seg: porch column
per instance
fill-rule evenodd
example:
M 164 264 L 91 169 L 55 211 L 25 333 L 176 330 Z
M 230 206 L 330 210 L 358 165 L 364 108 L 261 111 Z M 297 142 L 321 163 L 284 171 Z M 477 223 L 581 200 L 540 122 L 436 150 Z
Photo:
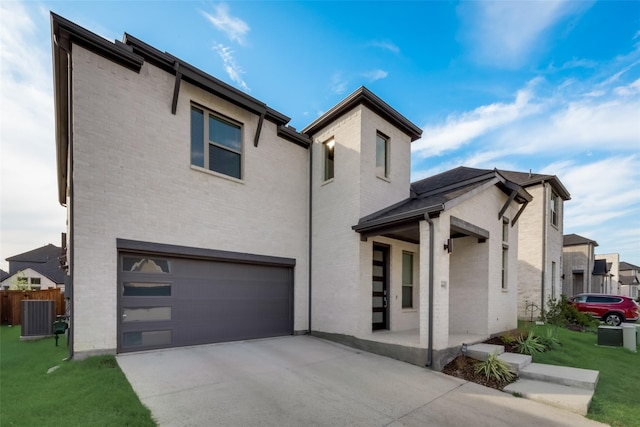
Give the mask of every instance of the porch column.
M 419 258 L 419 310 L 419 326 L 420 346 L 424 348 L 428 347 L 429 310 L 429 259 L 430 261 L 429 253 L 430 225 L 425 221 L 420 221 L 419 226 L 420 241 Z
M 432 342 L 434 351 L 448 348 L 449 322 L 449 255 L 443 247 L 450 234 L 449 230 L 450 226 L 448 216 L 442 215 L 438 218 L 433 218 L 433 231 L 425 220 L 420 222 L 420 307 L 419 311 L 420 341 L 421 346 L 428 347 L 429 316 L 429 269 L 433 267 L 433 333 Z M 434 232 L 434 244 L 433 265 L 430 265 L 429 245 L 430 233 Z

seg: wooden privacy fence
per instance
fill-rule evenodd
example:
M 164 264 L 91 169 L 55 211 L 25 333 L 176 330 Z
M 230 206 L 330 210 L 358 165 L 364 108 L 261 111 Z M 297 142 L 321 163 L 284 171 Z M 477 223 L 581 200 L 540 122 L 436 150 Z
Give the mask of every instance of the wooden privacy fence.
M 0 320 L 2 324 L 19 325 L 21 321 L 21 300 L 54 300 L 56 315 L 65 315 L 65 300 L 64 296 L 59 288 L 54 289 L 38 290 L 4 290 L 0 291 Z

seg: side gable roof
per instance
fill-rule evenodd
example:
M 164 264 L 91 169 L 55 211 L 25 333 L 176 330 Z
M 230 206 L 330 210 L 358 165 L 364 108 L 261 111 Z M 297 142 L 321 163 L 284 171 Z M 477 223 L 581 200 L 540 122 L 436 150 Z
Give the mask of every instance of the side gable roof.
M 599 244 L 595 241 L 576 234 L 569 234 L 563 236 L 563 246 L 571 246 L 591 244 L 595 247 Z
M 520 185 L 525 188 L 540 184 L 544 182 L 548 182 L 557 194 L 565 200 L 570 200 L 571 198 L 570 194 L 558 177 L 554 175 L 536 174 L 531 172 L 527 173 L 519 172 L 515 171 L 499 170 L 500 173 L 508 179 L 519 184 Z
M 532 200 L 531 195 L 518 185 L 507 180 L 496 171 L 459 167 L 416 182 L 411 185 L 411 196 L 396 204 L 371 214 L 360 219 L 357 225 L 351 227 L 358 232 L 368 232 L 395 224 L 409 223 L 421 220 L 428 214 L 436 214 L 456 204 L 467 196 L 491 186 L 495 185 L 508 195 L 516 191 L 515 201 L 519 203 L 527 203 Z
M 630 263 L 624 262 L 620 262 L 619 265 L 619 271 L 635 270 L 640 271 L 640 267 Z
M 0 270 L 0 281 L 4 281 L 6 278 L 10 277 L 10 274 L 7 272 L 1 269 Z
M 61 248 L 52 244 L 48 244 L 39 248 L 6 258 L 6 261 L 13 262 L 20 262 L 43 263 L 49 262 L 50 260 L 55 259 L 57 260 L 61 253 Z
M 302 130 L 301 132 L 308 135 L 312 135 L 338 118 L 359 105 L 364 105 L 388 121 L 410 137 L 412 142 L 420 138 L 423 131 L 365 87 L 361 86 L 339 103 Z

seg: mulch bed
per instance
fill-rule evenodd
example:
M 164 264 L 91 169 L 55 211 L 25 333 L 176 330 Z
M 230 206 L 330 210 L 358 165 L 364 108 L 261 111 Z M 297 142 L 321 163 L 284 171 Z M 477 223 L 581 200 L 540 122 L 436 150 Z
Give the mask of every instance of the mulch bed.
M 458 356 L 451 362 L 445 366 L 442 372 L 446 374 L 485 386 L 501 390 L 511 382 L 500 381 L 487 377 L 483 374 L 475 372 L 475 366 L 479 361 L 466 356 Z M 501 338 L 497 336 L 484 341 L 484 343 L 504 346 L 506 352 L 518 353 L 516 348 L 515 335 L 513 341 L 505 344 Z

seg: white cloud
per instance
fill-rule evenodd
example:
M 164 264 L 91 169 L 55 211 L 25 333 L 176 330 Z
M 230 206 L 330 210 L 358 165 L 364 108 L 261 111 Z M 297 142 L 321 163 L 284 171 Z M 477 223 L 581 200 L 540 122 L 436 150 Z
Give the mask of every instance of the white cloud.
M 400 48 L 392 42 L 375 40 L 375 41 L 370 42 L 369 45 L 370 46 L 378 48 L 392 52 L 396 54 L 400 52 Z
M 331 76 L 330 87 L 331 91 L 336 94 L 342 94 L 346 91 L 348 84 L 348 80 L 344 79 L 341 72 L 336 72 Z
M 48 243 L 60 244 L 60 233 L 65 230 L 66 211 L 57 203 L 57 186 L 56 182 L 52 82 L 49 37 L 49 17 L 47 11 L 39 10 L 30 14 L 24 4 L 16 2 L 0 2 L 0 77 L 2 92 L 0 99 L 0 122 L 1 170 L 0 215 L 2 219 L 0 232 L 2 259 L 33 249 Z
M 243 90 L 250 93 L 250 89 L 242 77 L 243 71 L 241 67 L 237 64 L 233 55 L 233 51 L 230 47 L 219 44 L 214 44 L 213 49 L 223 61 L 224 68 L 231 80 L 239 86 Z
M 537 79 L 533 79 L 522 89 L 518 91 L 512 103 L 495 103 L 479 107 L 469 112 L 449 116 L 444 124 L 437 124 L 423 128 L 423 138 L 412 145 L 412 152 L 422 157 L 436 156 L 448 151 L 456 150 L 475 139 L 495 129 L 513 122 L 537 111 L 538 107 L 532 102 L 533 92 Z
M 210 14 L 204 11 L 201 12 L 210 23 L 214 25 L 215 28 L 222 32 L 231 40 L 243 45 L 246 43 L 246 36 L 250 29 L 249 25 L 239 18 L 229 15 L 229 7 L 226 3 L 221 3 L 214 6 L 214 15 Z
M 373 70 L 363 73 L 363 76 L 369 80 L 369 82 L 374 82 L 374 81 L 386 78 L 388 76 L 388 72 L 380 69 L 375 69 L 377 70 Z
M 543 46 L 544 37 L 549 29 L 568 15 L 582 12 L 585 8 L 590 6 L 591 2 L 579 2 L 559 0 L 518 2 L 512 1 L 478 1 L 462 3 L 459 10 L 465 32 L 462 36 L 474 60 L 480 63 L 500 68 L 516 68 L 521 66 L 528 58 L 532 51 Z

